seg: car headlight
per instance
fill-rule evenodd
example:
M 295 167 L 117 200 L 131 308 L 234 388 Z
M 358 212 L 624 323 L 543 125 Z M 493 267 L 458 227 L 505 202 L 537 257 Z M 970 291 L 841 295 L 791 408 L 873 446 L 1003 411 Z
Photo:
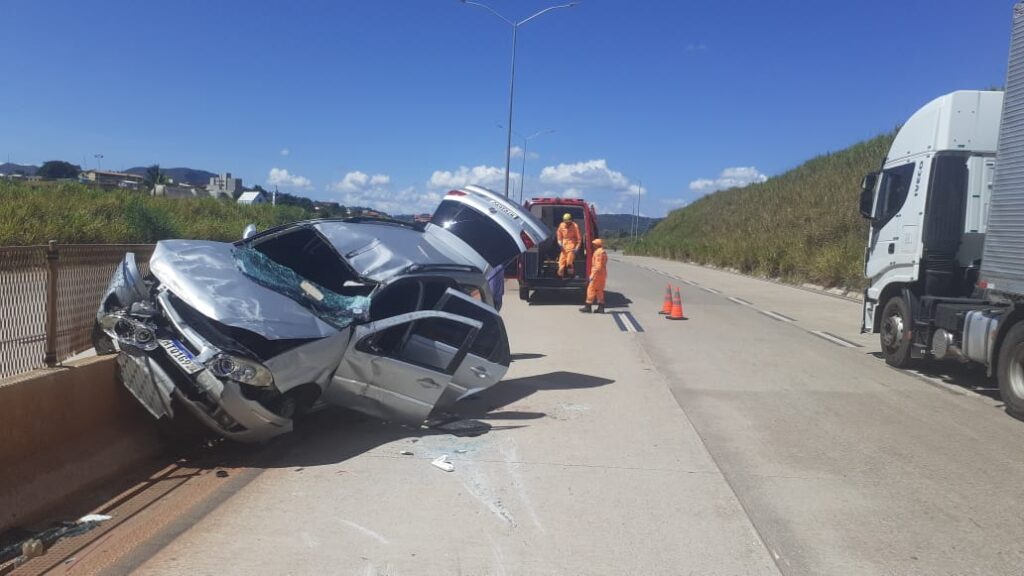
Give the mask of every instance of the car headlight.
M 269 387 L 273 385 L 273 376 L 269 369 L 257 362 L 229 354 L 219 354 L 204 364 L 215 376 L 258 387 Z
M 108 314 L 101 318 L 100 323 L 101 328 L 110 336 L 116 338 L 120 345 L 137 348 L 146 351 L 151 351 L 156 349 L 158 345 L 153 327 L 148 324 L 135 319 L 118 314 Z

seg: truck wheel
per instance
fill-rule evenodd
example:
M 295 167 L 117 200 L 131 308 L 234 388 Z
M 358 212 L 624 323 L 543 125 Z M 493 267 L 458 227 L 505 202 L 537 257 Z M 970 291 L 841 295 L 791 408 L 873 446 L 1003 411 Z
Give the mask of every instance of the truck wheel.
M 911 364 L 911 339 L 907 337 L 910 330 L 912 320 L 909 307 L 903 298 L 898 295 L 889 299 L 884 307 L 881 321 L 880 338 L 882 352 L 887 363 L 893 367 L 906 368 Z
M 519 290 L 519 296 L 521 300 L 525 301 L 529 301 L 530 295 L 530 291 L 528 288 L 520 287 Z
M 1024 323 L 1017 323 L 1006 335 L 999 350 L 999 356 L 997 368 L 997 378 L 1000 391 L 1006 410 L 1013 415 L 1019 417 L 1024 417 Z

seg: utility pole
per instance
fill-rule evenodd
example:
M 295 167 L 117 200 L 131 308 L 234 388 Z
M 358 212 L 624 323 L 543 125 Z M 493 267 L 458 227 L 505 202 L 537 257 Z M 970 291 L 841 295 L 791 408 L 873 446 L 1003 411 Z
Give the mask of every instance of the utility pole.
M 637 192 L 635 204 L 634 223 L 634 241 L 638 238 L 639 234 L 640 220 L 640 198 L 642 190 L 642 181 L 638 181 L 637 188 Z
M 575 7 L 580 2 L 571 2 L 567 4 L 552 6 L 541 10 L 522 20 L 514 21 L 505 17 L 487 5 L 478 2 L 467 0 L 460 0 L 464 4 L 475 6 L 486 10 L 507 24 L 512 28 L 512 50 L 509 95 L 507 133 L 504 195 L 509 198 L 510 170 L 513 127 L 512 123 L 513 117 L 513 109 L 517 38 L 518 28 L 530 21 L 548 12 L 559 9 Z

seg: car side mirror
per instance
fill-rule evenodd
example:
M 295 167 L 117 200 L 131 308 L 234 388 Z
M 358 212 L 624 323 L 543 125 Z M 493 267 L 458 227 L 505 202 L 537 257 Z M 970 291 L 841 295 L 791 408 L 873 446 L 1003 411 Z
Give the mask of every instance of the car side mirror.
M 244 229 L 242 235 L 242 239 L 247 239 L 257 234 L 257 226 L 253 223 L 249 223 Z
M 875 188 L 877 183 L 878 173 L 873 172 L 864 176 L 861 185 L 861 189 L 859 205 L 859 209 L 861 214 L 864 218 L 873 219 L 873 209 L 875 197 Z

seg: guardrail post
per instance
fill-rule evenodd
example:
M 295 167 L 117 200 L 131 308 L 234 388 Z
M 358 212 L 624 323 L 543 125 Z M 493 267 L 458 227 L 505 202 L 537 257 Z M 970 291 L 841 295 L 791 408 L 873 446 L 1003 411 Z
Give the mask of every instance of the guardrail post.
M 59 253 L 56 240 L 49 240 L 46 253 L 47 270 L 46 309 L 45 355 L 44 360 L 48 367 L 53 367 L 57 365 L 57 352 L 56 348 L 57 336 L 57 279 L 59 268 Z

